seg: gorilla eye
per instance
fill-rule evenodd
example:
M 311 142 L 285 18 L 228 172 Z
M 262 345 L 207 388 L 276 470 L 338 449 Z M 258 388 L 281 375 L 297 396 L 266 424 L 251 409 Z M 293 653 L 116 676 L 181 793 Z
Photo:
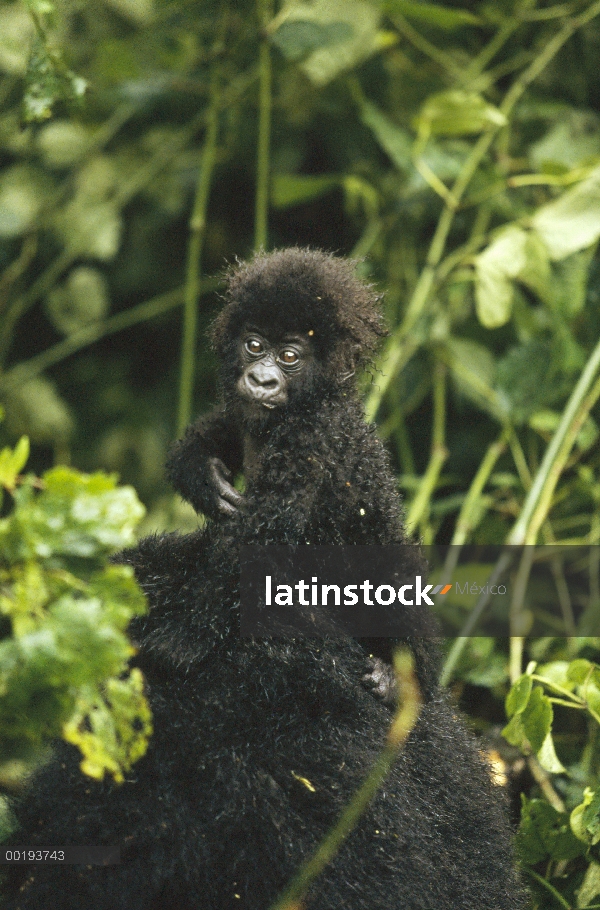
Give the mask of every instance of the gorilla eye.
M 258 339 L 254 338 L 250 338 L 245 341 L 245 348 L 251 355 L 256 356 L 262 354 L 264 350 L 262 343 Z
M 295 350 L 291 349 L 284 349 L 280 354 L 278 359 L 285 365 L 296 365 L 299 361 L 299 355 Z

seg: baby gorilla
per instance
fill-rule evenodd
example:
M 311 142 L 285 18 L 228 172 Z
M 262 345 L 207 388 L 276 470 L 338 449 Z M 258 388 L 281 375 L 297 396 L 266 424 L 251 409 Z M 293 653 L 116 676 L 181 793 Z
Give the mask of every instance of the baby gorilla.
M 386 740 L 391 712 L 359 683 L 370 653 L 372 686 L 393 648 L 389 640 L 241 638 L 239 634 L 239 551 L 244 544 L 405 544 L 401 506 L 386 454 L 372 427 L 367 426 L 350 378 L 383 333 L 374 293 L 355 277 L 350 263 L 317 251 L 290 249 L 254 258 L 230 271 L 227 303 L 213 327 L 213 343 L 221 361 L 222 400 L 217 408 L 195 424 L 172 452 L 168 468 L 174 486 L 211 520 L 198 533 L 147 538 L 125 556 L 149 596 L 150 612 L 133 627 L 152 705 L 155 731 L 148 752 L 122 786 L 91 781 L 79 773 L 76 750 L 60 744 L 53 762 L 40 773 L 27 799 L 16 809 L 22 828 L 13 841 L 29 845 L 119 845 L 123 863 L 108 867 L 13 867 L 7 910 L 234 910 L 265 910 L 323 837 L 368 772 Z M 310 890 L 307 906 L 320 910 L 515 910 L 523 906 L 501 802 L 475 745 L 438 687 L 434 648 L 415 633 L 411 638 L 425 707 L 389 777 L 331 864 Z M 243 470 L 247 489 L 242 497 L 229 482 Z M 407 556 L 406 572 L 420 571 L 420 557 Z
M 306 395 L 315 379 L 316 369 L 313 330 L 304 335 L 291 333 L 271 342 L 254 327 L 247 325 L 239 336 L 235 354 L 241 372 L 234 386 L 238 397 L 236 418 L 240 427 L 245 427 L 245 432 L 240 434 L 243 454 L 243 470 L 247 482 L 252 484 L 260 467 L 262 450 L 268 433 L 268 426 L 265 412 L 284 407 Z M 235 513 L 244 506 L 244 498 L 231 483 L 232 472 L 218 456 L 208 456 L 204 465 L 197 464 L 196 481 L 201 474 L 201 469 L 207 470 L 204 500 L 195 503 L 199 511 L 204 511 L 214 518 Z M 391 665 L 381 658 L 371 655 L 366 663 L 362 683 L 386 704 L 393 705 L 396 697 L 395 677 Z M 174 467 L 184 462 L 183 477 L 188 474 L 187 461 L 198 457 L 199 433 L 193 433 L 174 453 L 171 463 L 175 476 L 178 469 Z M 366 644 L 385 653 L 387 660 L 391 655 L 391 642 L 370 639 Z M 208 446 L 211 442 L 200 423 L 199 431 L 203 434 L 204 444 Z M 342 380 L 350 378 L 350 372 Z M 223 452 L 224 457 L 231 453 Z

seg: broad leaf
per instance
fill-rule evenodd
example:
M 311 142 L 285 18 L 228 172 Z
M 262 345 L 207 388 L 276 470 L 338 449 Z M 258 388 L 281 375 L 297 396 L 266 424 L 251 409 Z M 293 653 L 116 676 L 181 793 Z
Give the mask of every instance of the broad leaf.
M 389 40 L 379 32 L 380 10 L 374 5 L 363 0 L 315 0 L 311 3 L 301 0 L 295 0 L 287 4 L 269 26 L 270 39 L 290 60 L 301 60 L 300 66 L 312 82 L 318 86 L 325 85 L 343 71 L 351 69 L 381 48 Z
M 514 224 L 499 233 L 489 246 L 475 260 L 476 277 L 475 294 L 477 315 L 481 323 L 487 328 L 497 328 L 509 321 L 512 312 L 513 294 L 512 280 L 527 266 L 526 247 L 527 236 L 525 231 Z
M 65 334 L 69 334 L 100 320 L 105 316 L 109 309 L 108 286 L 101 272 L 90 267 L 80 266 L 71 272 L 66 282 L 54 288 L 50 294 L 46 306 L 46 312 L 56 329 Z
M 362 121 L 372 132 L 379 144 L 398 168 L 402 171 L 406 171 L 412 168 L 411 152 L 413 143 L 412 138 L 406 130 L 396 124 L 385 114 L 370 102 L 365 101 L 361 104 L 360 111 Z
M 275 174 L 272 179 L 271 186 L 271 201 L 274 207 L 282 209 L 309 202 L 341 186 L 341 179 L 335 175 L 309 175 Z
M 317 49 L 351 40 L 354 34 L 352 27 L 346 22 L 326 22 L 322 23 L 308 19 L 301 19 L 291 18 L 284 21 L 281 25 L 271 36 L 271 40 L 274 44 L 288 60 L 297 61 L 302 59 Z
M 542 799 L 529 800 L 522 794 L 521 822 L 516 839 L 517 850 L 522 861 L 529 865 L 534 865 L 544 859 L 549 858 L 559 861 L 573 859 L 583 853 L 582 846 L 573 835 L 569 825 L 569 815 L 559 812 Z
M 409 18 L 446 30 L 453 30 L 466 25 L 480 25 L 482 20 L 467 10 L 450 8 L 445 6 L 416 0 L 386 0 L 384 9 L 391 14 L 397 12 Z
M 526 708 L 532 690 L 533 682 L 530 674 L 523 674 L 512 686 L 506 698 L 506 711 L 509 718 L 516 714 L 521 713 Z
M 547 246 L 552 259 L 559 260 L 588 247 L 600 238 L 600 167 L 596 167 L 587 178 L 575 186 L 567 190 L 557 199 L 539 209 L 532 218 L 532 225 Z
M 594 899 L 600 894 L 600 864 L 592 861 L 588 867 L 585 874 L 581 885 L 577 893 L 577 908 L 585 908 L 594 903 Z
M 507 122 L 505 117 L 497 108 L 490 104 L 480 95 L 459 90 L 450 90 L 430 96 L 426 101 L 416 121 L 417 130 L 425 135 L 458 136 L 476 134 L 491 126 L 504 126 Z

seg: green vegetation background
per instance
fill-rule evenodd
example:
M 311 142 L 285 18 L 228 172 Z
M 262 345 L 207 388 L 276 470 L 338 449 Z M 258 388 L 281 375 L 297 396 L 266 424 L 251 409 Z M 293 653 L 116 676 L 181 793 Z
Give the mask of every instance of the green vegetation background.
M 219 306 L 220 277 L 225 264 L 261 248 L 307 243 L 358 258 L 360 273 L 383 291 L 390 335 L 372 372 L 361 379 L 369 418 L 377 421 L 391 451 L 412 528 L 425 543 L 600 543 L 599 413 L 600 382 L 600 3 L 515 0 L 429 3 L 412 0 L 318 0 L 211 2 L 138 0 L 0 2 L 0 397 L 5 413 L 0 443 L 13 448 L 22 434 L 32 441 L 29 469 L 39 474 L 57 464 L 112 471 L 137 489 L 148 510 L 141 530 L 194 527 L 198 519 L 171 496 L 162 479 L 167 443 L 215 399 L 215 364 L 203 334 Z M 524 792 L 518 844 L 538 907 L 600 907 L 600 685 L 598 624 L 600 564 L 597 550 L 585 550 L 583 587 L 575 603 L 565 591 L 565 559 L 553 564 L 556 593 L 574 638 L 526 637 L 530 607 L 526 558 L 518 567 L 511 642 L 460 638 L 449 654 L 444 675 L 507 776 L 512 795 Z M 8 451 L 0 468 L 8 491 L 22 486 Z M 3 556 L 4 583 L 14 591 L 17 557 Z M 74 474 L 57 475 L 75 497 L 82 493 Z M 15 624 L 15 600 L 10 591 L 0 608 Z M 456 603 L 457 635 L 469 615 Z M 10 495 L 4 501 L 4 521 L 16 508 Z M 37 487 L 27 480 L 21 506 Z M 92 495 L 114 489 L 100 480 Z M 125 654 L 120 642 L 111 673 Z

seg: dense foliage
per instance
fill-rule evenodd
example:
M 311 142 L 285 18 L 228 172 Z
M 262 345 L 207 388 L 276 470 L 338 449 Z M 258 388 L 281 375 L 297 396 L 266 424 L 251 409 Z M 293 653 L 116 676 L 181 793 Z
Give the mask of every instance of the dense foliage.
M 560 558 L 554 568 L 556 591 L 575 636 L 526 639 L 519 618 L 528 607 L 527 556 L 519 566 L 511 642 L 461 638 L 449 656 L 445 674 L 477 725 L 489 731 L 505 723 L 503 701 L 508 693 L 507 764 L 515 786 L 525 791 L 519 843 L 538 907 L 600 906 L 599 655 L 600 559 L 600 493 L 597 401 L 600 396 L 600 279 L 596 249 L 600 231 L 600 2 L 513 0 L 430 3 L 411 0 L 304 0 L 198 4 L 180 0 L 107 0 L 101 3 L 0 2 L 0 394 L 6 410 L 6 443 L 28 433 L 35 471 L 71 459 L 81 468 L 117 470 L 138 488 L 151 509 L 146 527 L 182 526 L 161 479 L 167 441 L 214 397 L 213 358 L 203 345 L 196 361 L 197 335 L 216 311 L 219 274 L 225 261 L 259 246 L 309 243 L 364 258 L 359 269 L 384 291 L 391 334 L 376 368 L 364 381 L 368 412 L 388 439 L 406 498 L 409 525 L 427 542 L 532 544 L 563 542 L 587 545 L 586 586 L 571 603 Z
M 64 466 L 48 470 L 42 478 L 18 475 L 27 458 L 27 441 L 24 437 L 13 452 L 7 447 L 0 454 L 0 482 L 13 500 L 7 516 L 0 520 L 0 614 L 2 626 L 0 650 L 0 785 L 13 786 L 39 761 L 52 738 L 61 735 L 79 747 L 83 755 L 82 770 L 97 778 L 107 771 L 122 781 L 123 771 L 144 753 L 150 726 L 149 712 L 144 698 L 140 670 L 126 668 L 133 650 L 124 632 L 131 618 L 145 609 L 145 602 L 129 567 L 107 564 L 109 554 L 133 542 L 133 530 L 144 511 L 131 487 L 117 488 L 115 478 L 100 472 L 87 476 Z

